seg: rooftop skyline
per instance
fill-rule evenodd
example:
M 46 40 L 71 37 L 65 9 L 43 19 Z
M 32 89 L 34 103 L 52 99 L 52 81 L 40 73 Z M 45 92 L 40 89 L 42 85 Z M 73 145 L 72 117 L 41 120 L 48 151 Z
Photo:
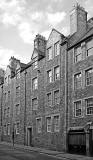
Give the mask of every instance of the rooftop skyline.
M 10 57 L 13 56 L 16 58 L 20 59 L 22 63 L 27 63 L 30 61 L 31 55 L 33 51 L 33 41 L 35 37 L 38 33 L 46 37 L 47 40 L 52 28 L 56 29 L 66 36 L 69 35 L 70 19 L 70 11 L 72 10 L 73 6 L 76 2 L 76 0 L 68 0 L 70 1 L 64 0 L 50 0 L 49 2 L 46 0 L 18 0 L 0 0 L 0 67 L 5 68 L 8 64 Z M 85 9 L 88 13 L 88 19 L 92 17 L 93 17 L 93 1 L 91 0 L 78 0 L 78 2 L 81 6 L 85 8 Z

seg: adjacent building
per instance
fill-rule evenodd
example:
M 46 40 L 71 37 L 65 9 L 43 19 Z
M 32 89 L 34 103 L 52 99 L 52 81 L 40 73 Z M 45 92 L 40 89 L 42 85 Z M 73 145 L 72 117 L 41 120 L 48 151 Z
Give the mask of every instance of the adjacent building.
M 12 136 L 14 133 L 14 142 L 26 145 L 42 147 L 61 151 L 80 152 L 88 154 L 93 154 L 93 63 L 93 18 L 87 20 L 87 13 L 84 8 L 77 4 L 71 12 L 70 17 L 70 35 L 66 36 L 61 33 L 55 29 L 52 30 L 47 41 L 43 36 L 38 34 L 35 38 L 34 43 L 34 49 L 31 57 L 31 61 L 27 64 L 22 63 L 17 58 L 11 57 L 9 65 L 8 65 L 4 75 L 4 83 L 1 83 L 0 88 L 0 113 L 1 117 L 0 121 L 1 126 L 0 135 L 2 141 L 12 142 Z

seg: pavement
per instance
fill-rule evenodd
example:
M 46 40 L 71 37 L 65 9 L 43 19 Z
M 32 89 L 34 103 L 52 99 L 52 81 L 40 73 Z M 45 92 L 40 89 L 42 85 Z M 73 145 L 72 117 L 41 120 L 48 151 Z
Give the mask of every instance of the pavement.
M 41 154 L 45 154 L 49 155 L 53 157 L 55 157 L 59 159 L 75 160 L 93 160 L 93 157 L 84 156 L 84 155 L 71 154 L 62 152 L 54 151 L 42 148 L 35 147 L 27 146 L 16 144 L 15 143 L 14 147 L 12 143 L 8 143 L 3 141 L 4 142 L 0 142 L 0 144 L 8 146 L 13 146 L 14 149 L 26 150 L 30 152 L 32 151 L 37 152 Z

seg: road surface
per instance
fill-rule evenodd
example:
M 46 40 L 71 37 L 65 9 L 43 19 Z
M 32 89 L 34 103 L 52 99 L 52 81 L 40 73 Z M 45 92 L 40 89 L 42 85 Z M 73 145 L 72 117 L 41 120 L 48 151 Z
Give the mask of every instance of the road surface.
M 52 156 L 45 154 L 40 153 L 36 151 L 29 151 L 22 149 L 18 149 L 14 147 L 0 144 L 0 160 L 57 160 L 61 159 L 62 160 L 66 160 L 66 158 L 58 158 L 54 156 Z

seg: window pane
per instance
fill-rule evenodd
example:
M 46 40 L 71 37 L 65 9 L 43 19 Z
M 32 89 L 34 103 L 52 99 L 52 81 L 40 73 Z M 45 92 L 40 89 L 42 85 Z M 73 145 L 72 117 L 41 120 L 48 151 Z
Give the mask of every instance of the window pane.
M 93 84 L 93 69 L 92 68 L 88 70 L 85 72 L 86 78 L 85 76 L 86 84 L 87 85 Z
M 51 46 L 48 50 L 47 48 L 48 60 L 50 60 L 52 59 L 52 48 Z
M 93 39 L 89 41 L 87 43 L 87 50 L 93 47 Z
M 93 47 L 87 50 L 87 56 L 89 56 L 93 55 Z
M 90 114 L 88 115 L 93 114 L 93 98 L 90 98 L 86 100 L 86 104 L 87 114 Z
M 32 106 L 33 110 L 37 110 L 38 108 L 38 100 L 39 99 L 36 98 L 32 99 Z
M 51 117 L 47 117 L 47 132 L 51 132 Z
M 16 106 L 16 115 L 19 115 L 20 113 L 20 105 L 18 103 Z
M 7 125 L 4 125 L 4 135 L 7 135 Z
M 77 89 L 81 88 L 81 73 L 77 74 L 74 76 L 74 88 Z
M 42 129 L 42 125 L 41 118 L 40 118 L 38 119 L 37 120 L 37 133 L 41 133 Z
M 7 127 L 7 134 L 10 135 L 10 124 L 8 124 Z
M 59 130 L 59 116 L 54 116 L 54 132 L 58 132 Z
M 50 70 L 51 71 L 47 71 L 47 79 L 48 83 L 51 83 L 52 81 L 52 71 Z
M 77 62 L 81 60 L 82 60 L 82 53 L 81 46 L 76 48 L 75 49 L 75 62 Z
M 59 43 L 58 41 L 54 46 L 54 48 L 55 56 L 59 55 L 60 52 Z
M 7 116 L 10 117 L 10 107 L 8 107 L 7 110 Z
M 75 111 L 75 116 L 77 117 L 81 116 L 82 112 L 81 105 L 81 101 L 76 102 L 74 103 Z
M 19 97 L 20 95 L 20 86 L 17 86 L 16 89 L 16 97 Z
M 54 68 L 54 78 L 55 80 L 59 79 L 60 75 L 60 71 L 59 66 L 58 66 Z
M 36 78 L 35 77 L 32 81 L 32 86 L 33 90 L 38 89 L 38 79 Z
M 16 124 L 16 134 L 19 134 L 20 127 L 20 123 L 18 121 Z
M 51 93 L 48 93 L 47 96 L 47 100 L 48 106 L 51 106 L 52 102 L 52 97 Z
M 60 90 L 54 92 L 54 104 L 56 104 L 54 105 L 59 104 L 60 100 L 59 93 L 59 91 Z

